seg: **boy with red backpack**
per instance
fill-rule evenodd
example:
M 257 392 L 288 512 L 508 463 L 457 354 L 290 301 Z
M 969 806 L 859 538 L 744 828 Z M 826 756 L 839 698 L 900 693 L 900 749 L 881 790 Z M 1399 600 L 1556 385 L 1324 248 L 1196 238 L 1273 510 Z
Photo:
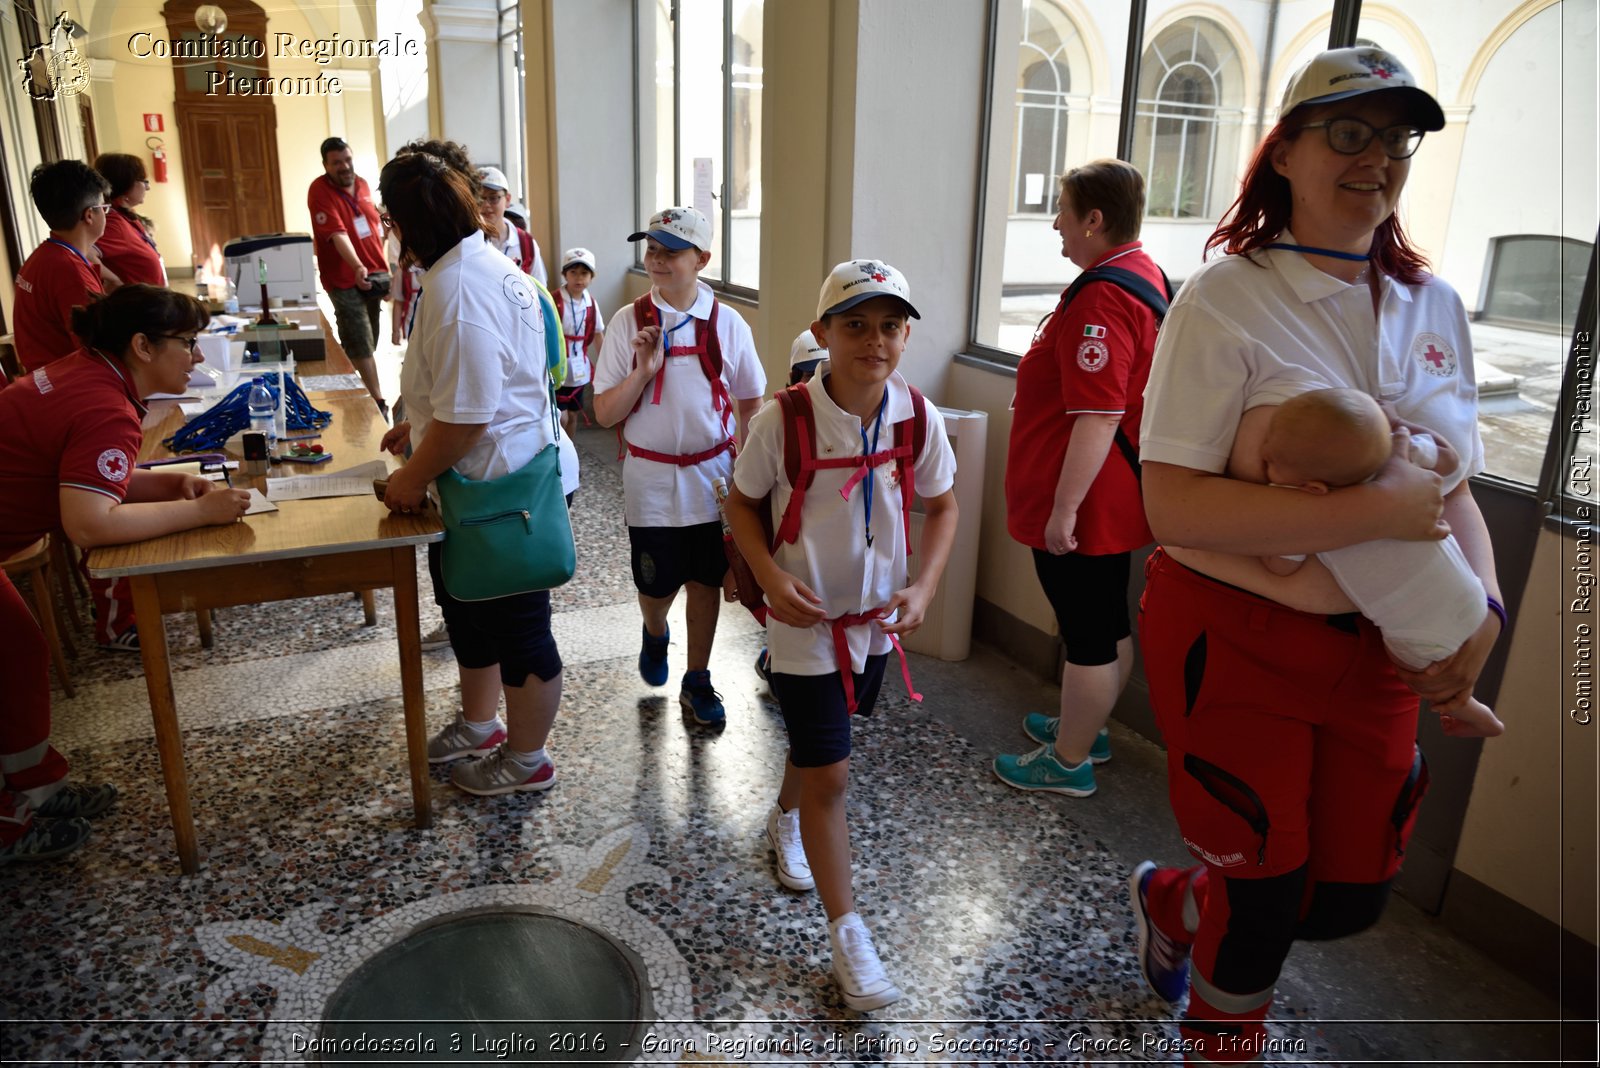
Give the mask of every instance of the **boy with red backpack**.
M 738 548 L 765 594 L 772 690 L 780 705 L 791 744 L 784 779 L 766 828 L 782 885 L 795 890 L 817 889 L 828 918 L 834 970 L 846 1005 L 861 1012 L 882 1007 L 902 996 L 886 975 L 852 897 L 850 836 L 845 813 L 852 713 L 871 714 L 882 682 L 888 653 L 921 624 L 949 557 L 958 512 L 952 489 L 956 463 L 938 410 L 895 373 L 917 314 L 901 272 L 878 261 L 854 260 L 836 266 L 823 284 L 813 335 L 830 356 L 813 381 L 788 388 L 756 416 L 738 460 L 726 508 Z M 908 584 L 910 498 L 917 492 L 926 502 L 918 581 Z M 776 533 L 769 541 L 762 512 L 769 509 Z
M 688 653 L 679 702 L 701 725 L 721 726 L 726 712 L 710 680 L 709 663 L 727 567 L 714 481 L 732 478 L 736 418 L 741 436 L 762 400 L 766 382 L 750 329 L 735 310 L 723 306 L 698 276 L 710 261 L 711 223 L 693 207 L 672 207 L 659 212 L 629 241 L 647 241 L 643 264 L 654 285 L 649 293 L 616 313 L 607 328 L 593 372 L 595 417 L 604 426 L 623 424 L 620 433 L 627 455 L 623 473 L 633 572 L 644 620 L 639 666 L 641 677 L 653 687 L 667 683 L 669 633 L 666 615 L 681 588 L 687 587 Z
M 555 393 L 564 432 L 569 436 L 576 432 L 578 419 L 583 410 L 583 392 L 592 380 L 592 354 L 603 341 L 604 333 L 600 307 L 588 287 L 595 277 L 596 263 L 594 252 L 577 246 L 562 253 L 560 270 L 563 283 L 552 291 L 568 351 L 566 378 Z

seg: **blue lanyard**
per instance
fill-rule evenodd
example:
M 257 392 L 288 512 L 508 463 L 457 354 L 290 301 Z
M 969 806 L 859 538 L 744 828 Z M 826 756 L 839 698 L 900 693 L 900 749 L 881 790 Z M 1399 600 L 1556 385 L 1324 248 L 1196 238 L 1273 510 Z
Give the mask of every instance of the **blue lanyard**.
M 875 480 L 874 467 L 871 458 L 877 451 L 877 445 L 887 401 L 888 390 L 886 388 L 876 416 L 872 424 L 873 428 L 870 446 L 865 425 L 861 427 L 862 446 L 866 460 L 863 486 L 864 498 L 864 526 L 866 543 L 869 548 L 874 544 L 871 523 Z
M 664 353 L 672 347 L 673 339 L 673 335 L 685 326 L 692 324 L 696 318 L 690 313 L 685 313 L 685 317 L 676 325 L 666 330 L 662 344 Z
M 48 241 L 66 249 L 79 259 L 98 277 L 98 273 L 90 262 L 83 253 L 73 246 L 51 236 Z
M 1317 247 L 1279 242 L 1269 243 L 1266 247 L 1270 249 L 1280 249 L 1356 262 L 1367 262 L 1372 258 L 1367 254 L 1357 254 Z

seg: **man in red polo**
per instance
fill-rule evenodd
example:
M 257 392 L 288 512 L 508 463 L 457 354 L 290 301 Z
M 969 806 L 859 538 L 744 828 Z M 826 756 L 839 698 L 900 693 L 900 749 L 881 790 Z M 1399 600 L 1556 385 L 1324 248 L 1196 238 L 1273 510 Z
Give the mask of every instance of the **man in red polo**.
M 385 418 L 389 415 L 376 368 L 375 351 L 382 302 L 388 294 L 389 278 L 378 212 L 366 182 L 354 173 L 352 153 L 347 143 L 339 137 L 328 137 L 321 145 L 324 174 L 313 181 L 307 195 L 321 283 L 334 307 L 338 339 Z
M 81 160 L 64 160 L 35 167 L 30 180 L 30 196 L 49 227 L 49 235 L 28 258 L 16 277 L 14 313 L 15 351 L 21 366 L 29 372 L 76 351 L 81 345 L 70 328 L 71 308 L 85 305 L 102 290 L 94 245 L 105 231 L 109 186 L 105 179 Z

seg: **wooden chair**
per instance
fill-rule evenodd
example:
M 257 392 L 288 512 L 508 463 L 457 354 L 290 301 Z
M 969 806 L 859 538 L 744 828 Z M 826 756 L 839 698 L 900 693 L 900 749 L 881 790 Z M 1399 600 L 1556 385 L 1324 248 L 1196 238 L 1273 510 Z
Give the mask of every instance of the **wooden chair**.
M 28 575 L 34 613 L 45 636 L 58 677 L 67 698 L 76 695 L 67 670 L 60 631 L 53 606 L 48 574 L 50 563 L 49 539 L 48 535 L 0 563 L 0 567 L 10 576 Z

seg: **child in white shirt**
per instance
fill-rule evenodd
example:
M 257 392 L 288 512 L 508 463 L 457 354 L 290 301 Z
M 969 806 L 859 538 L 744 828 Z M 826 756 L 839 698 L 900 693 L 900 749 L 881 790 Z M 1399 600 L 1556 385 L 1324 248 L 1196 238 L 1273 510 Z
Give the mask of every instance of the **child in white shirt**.
M 596 258 L 590 250 L 578 247 L 562 253 L 560 270 L 563 282 L 552 294 L 557 307 L 567 348 L 567 375 L 556 394 L 563 428 L 567 435 L 574 433 L 583 408 L 583 393 L 592 381 L 591 354 L 604 339 L 603 316 L 593 295 L 588 289 L 596 274 Z
M 886 975 L 853 899 L 850 836 L 845 812 L 852 712 L 872 712 L 890 649 L 920 626 L 949 556 L 958 518 L 952 486 L 956 464 L 937 407 L 915 395 L 896 371 L 916 314 L 902 274 L 879 261 L 855 260 L 836 266 L 823 285 L 813 334 L 830 358 L 804 390 L 819 463 L 802 498 L 797 531 L 786 522 L 795 492 L 786 467 L 784 404 L 768 404 L 756 417 L 737 461 L 727 511 L 737 544 L 766 594 L 772 687 L 783 713 L 791 745 L 784 780 L 767 825 L 780 883 L 792 889 L 818 888 L 828 919 L 834 971 L 846 1005 L 861 1012 L 886 1006 L 902 995 Z M 908 534 L 903 493 L 916 491 L 925 501 L 921 572 L 915 583 L 907 583 Z M 768 494 L 779 545 L 768 545 L 761 512 Z M 920 453 L 912 442 L 919 403 L 925 420 Z
M 699 724 L 720 728 L 725 722 L 725 709 L 710 680 L 709 663 L 727 567 L 715 482 L 732 477 L 736 416 L 741 435 L 760 405 L 767 382 L 749 327 L 734 309 L 722 305 L 698 276 L 710 261 L 711 223 L 693 207 L 662 209 L 630 241 L 647 241 L 643 263 L 654 284 L 649 294 L 612 316 L 593 373 L 595 417 L 604 427 L 619 424 L 628 456 L 622 473 L 633 573 L 644 620 L 638 670 L 647 685 L 660 686 L 669 680 L 667 614 L 681 588 L 687 587 L 688 650 L 679 703 Z

